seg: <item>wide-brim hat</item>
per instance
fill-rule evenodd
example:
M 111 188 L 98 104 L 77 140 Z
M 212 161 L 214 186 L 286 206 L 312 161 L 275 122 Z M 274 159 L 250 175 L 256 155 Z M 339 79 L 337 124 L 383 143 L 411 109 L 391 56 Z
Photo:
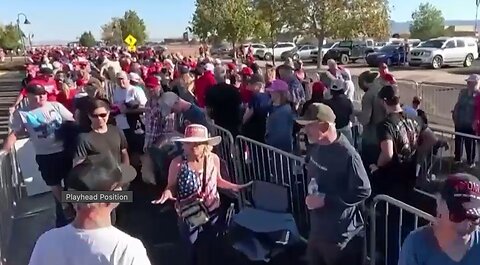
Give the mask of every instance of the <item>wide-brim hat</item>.
M 221 142 L 222 138 L 219 136 L 215 136 L 211 137 L 208 132 L 208 130 L 205 126 L 198 124 L 192 124 L 187 126 L 185 130 L 184 137 L 179 138 L 174 140 L 173 141 L 185 143 L 207 143 L 208 145 L 215 146 L 219 144 Z

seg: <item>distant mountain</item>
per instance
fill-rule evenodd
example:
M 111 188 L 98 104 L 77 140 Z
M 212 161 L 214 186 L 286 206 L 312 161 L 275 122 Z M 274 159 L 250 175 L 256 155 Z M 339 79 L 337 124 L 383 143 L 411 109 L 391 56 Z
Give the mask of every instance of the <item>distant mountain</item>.
M 401 22 L 391 21 L 391 26 L 390 24 L 391 32 L 394 33 L 405 33 L 409 32 L 409 26 L 411 22 Z M 474 26 L 475 24 L 475 20 L 446 20 L 445 23 L 446 26 Z

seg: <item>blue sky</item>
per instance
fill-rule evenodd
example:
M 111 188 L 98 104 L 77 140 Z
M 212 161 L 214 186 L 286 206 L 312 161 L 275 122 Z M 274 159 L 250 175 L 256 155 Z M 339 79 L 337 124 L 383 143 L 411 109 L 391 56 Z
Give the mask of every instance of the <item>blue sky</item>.
M 195 0 L 139 0 L 130 1 L 122 0 L 84 0 L 80 1 L 66 0 L 1 0 L 0 17 L 0 23 L 5 24 L 16 20 L 19 12 L 25 13 L 33 24 L 26 26 L 22 26 L 25 32 L 35 34 L 34 41 L 59 40 L 75 40 L 84 30 L 91 30 L 95 36 L 100 37 L 100 26 L 108 22 L 112 16 L 122 16 L 125 11 L 129 9 L 135 10 L 145 20 L 150 38 L 179 37 L 188 25 L 195 7 L 194 4 Z M 441 9 L 446 19 L 471 20 L 475 19 L 475 0 L 454 0 L 456 8 L 452 8 L 452 0 L 428 0 L 432 4 Z M 412 11 L 424 0 L 390 0 L 392 8 L 392 19 L 399 21 L 409 21 Z

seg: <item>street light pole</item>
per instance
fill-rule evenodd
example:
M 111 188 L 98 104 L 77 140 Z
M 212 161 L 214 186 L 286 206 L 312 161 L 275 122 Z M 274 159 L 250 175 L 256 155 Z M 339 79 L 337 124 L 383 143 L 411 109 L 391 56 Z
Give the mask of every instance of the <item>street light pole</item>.
M 18 13 L 17 16 L 17 28 L 19 36 L 20 36 L 23 48 L 24 59 L 26 63 L 27 62 L 26 49 L 25 41 L 24 37 L 25 37 L 22 31 L 21 32 L 20 23 L 20 18 L 22 15 L 25 19 L 23 24 L 27 24 L 25 25 L 31 24 L 27 17 L 24 13 Z
M 476 11 L 475 20 L 475 24 L 474 28 L 475 36 L 478 37 L 477 27 L 478 15 L 478 11 L 480 3 L 480 0 L 476 0 Z

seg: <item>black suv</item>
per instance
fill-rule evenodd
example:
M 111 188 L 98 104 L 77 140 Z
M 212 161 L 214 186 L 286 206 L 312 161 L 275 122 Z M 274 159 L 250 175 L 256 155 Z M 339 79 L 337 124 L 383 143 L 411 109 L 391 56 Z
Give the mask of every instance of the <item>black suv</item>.
M 323 56 L 322 63 L 325 65 L 329 59 L 333 59 L 340 64 L 347 64 L 351 62 L 355 63 L 359 59 L 365 59 L 366 55 L 374 51 L 374 40 L 356 41 L 348 40 L 346 41 L 342 41 L 335 47 L 331 49 Z

